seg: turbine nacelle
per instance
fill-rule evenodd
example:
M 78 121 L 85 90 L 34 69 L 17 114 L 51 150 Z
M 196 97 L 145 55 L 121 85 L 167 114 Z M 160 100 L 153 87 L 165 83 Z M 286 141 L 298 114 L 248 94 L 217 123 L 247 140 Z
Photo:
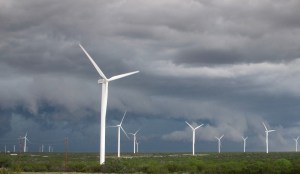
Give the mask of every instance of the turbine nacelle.
M 98 84 L 100 84 L 108 82 L 107 80 L 103 79 L 99 79 L 98 82 Z
M 266 130 L 268 131 L 264 131 L 267 133 L 273 132 L 277 130 Z

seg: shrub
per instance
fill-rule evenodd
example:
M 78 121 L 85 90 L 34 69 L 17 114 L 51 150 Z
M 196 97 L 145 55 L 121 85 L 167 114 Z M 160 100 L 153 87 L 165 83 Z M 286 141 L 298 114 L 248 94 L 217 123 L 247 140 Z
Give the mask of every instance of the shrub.
M 293 166 L 291 162 L 289 160 L 282 158 L 283 159 L 278 159 L 275 161 L 273 166 L 276 173 L 286 174 L 291 173 L 292 169 L 292 165 Z
M 85 172 L 86 166 L 83 162 L 69 162 L 68 164 L 67 171 L 72 172 Z
M 10 167 L 12 163 L 12 162 L 11 158 L 10 158 L 6 156 L 2 156 L 0 159 L 0 167 L 3 168 L 3 167 L 6 168 Z

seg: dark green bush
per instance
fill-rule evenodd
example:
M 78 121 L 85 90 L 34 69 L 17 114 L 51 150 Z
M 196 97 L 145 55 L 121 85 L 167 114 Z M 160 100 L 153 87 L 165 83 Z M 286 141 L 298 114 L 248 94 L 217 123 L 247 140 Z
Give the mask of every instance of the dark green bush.
M 274 173 L 285 174 L 291 173 L 292 169 L 293 169 L 292 166 L 293 166 L 291 162 L 289 160 L 282 158 L 283 159 L 279 159 L 275 160 L 273 167 L 274 167 L 273 170 L 274 168 Z
M 83 162 L 69 162 L 68 164 L 67 171 L 72 172 L 85 172 L 86 166 Z
M 1 156 L 0 159 L 0 168 L 6 168 L 11 167 L 12 161 L 12 159 L 8 156 Z

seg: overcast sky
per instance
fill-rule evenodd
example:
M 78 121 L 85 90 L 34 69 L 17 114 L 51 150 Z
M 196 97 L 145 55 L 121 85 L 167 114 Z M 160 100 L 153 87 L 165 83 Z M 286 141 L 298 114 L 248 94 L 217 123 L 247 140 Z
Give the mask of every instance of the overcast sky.
M 109 86 L 107 125 L 114 125 L 119 123 L 125 110 L 128 111 L 123 126 L 129 133 L 139 129 L 140 150 L 145 152 L 184 151 L 191 151 L 191 129 L 184 123 L 187 121 L 194 125 L 206 124 L 196 132 L 196 151 L 217 151 L 217 141 L 215 137 L 224 134 L 223 151 L 242 151 L 242 136 L 248 136 L 248 151 L 265 151 L 263 121 L 272 129 L 277 131 L 270 134 L 270 151 L 289 151 L 294 149 L 294 137 L 300 136 L 300 12 L 300 1 L 296 0 L 126 0 L 88 0 L 84 1 L 64 0 L 37 0 L 15 1 L 0 0 L 0 151 L 6 143 L 11 150 L 19 136 L 23 136 L 28 130 L 29 146 L 30 151 L 37 151 L 40 144 L 52 144 L 56 150 L 63 150 L 63 138 L 69 137 L 71 151 L 99 151 L 99 123 L 101 88 L 96 82 L 100 77 L 77 44 L 81 43 L 108 77 L 137 70 L 141 73 L 126 78 L 111 82 Z M 107 128 L 107 152 L 116 152 L 117 129 Z M 132 151 L 132 141 L 122 136 L 122 151 Z

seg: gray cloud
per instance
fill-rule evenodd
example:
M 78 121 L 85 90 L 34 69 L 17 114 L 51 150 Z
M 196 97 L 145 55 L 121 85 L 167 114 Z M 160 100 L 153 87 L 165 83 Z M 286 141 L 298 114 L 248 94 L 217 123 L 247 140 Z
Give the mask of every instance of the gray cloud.
M 293 0 L 283 1 L 243 1 L 195 0 L 181 1 L 177 0 L 153 1 L 95 1 L 75 2 L 70 0 L 60 1 L 30 0 L 22 2 L 0 1 L 0 98 L 1 132 L 4 137 L 16 130 L 12 113 L 17 114 L 20 120 L 25 119 L 28 126 L 38 124 L 31 129 L 43 130 L 47 135 L 50 128 L 57 128 L 66 134 L 80 139 L 97 129 L 94 122 L 98 122 L 101 86 L 97 84 L 99 76 L 78 46 L 79 42 L 86 48 L 107 76 L 110 76 L 136 70 L 142 71 L 137 75 L 110 83 L 108 107 L 108 122 L 117 119 L 119 114 L 126 110 L 133 114 L 128 119 L 131 126 L 148 122 L 155 123 L 154 129 L 159 130 L 152 134 L 150 130 L 144 130 L 143 140 L 154 139 L 163 144 L 161 138 L 183 140 L 189 133 L 181 123 L 185 120 L 211 124 L 199 131 L 198 138 L 205 141 L 213 141 L 213 137 L 222 132 L 226 135 L 226 140 L 238 143 L 242 134 L 249 135 L 254 140 L 262 140 L 260 121 L 265 120 L 279 129 L 273 144 L 278 144 L 277 149 L 289 142 L 289 136 L 297 136 L 298 127 L 293 123 L 298 122 L 299 98 L 298 85 L 299 47 L 299 2 Z M 174 129 L 160 128 L 159 119 Z M 25 126 L 19 132 L 27 130 Z

